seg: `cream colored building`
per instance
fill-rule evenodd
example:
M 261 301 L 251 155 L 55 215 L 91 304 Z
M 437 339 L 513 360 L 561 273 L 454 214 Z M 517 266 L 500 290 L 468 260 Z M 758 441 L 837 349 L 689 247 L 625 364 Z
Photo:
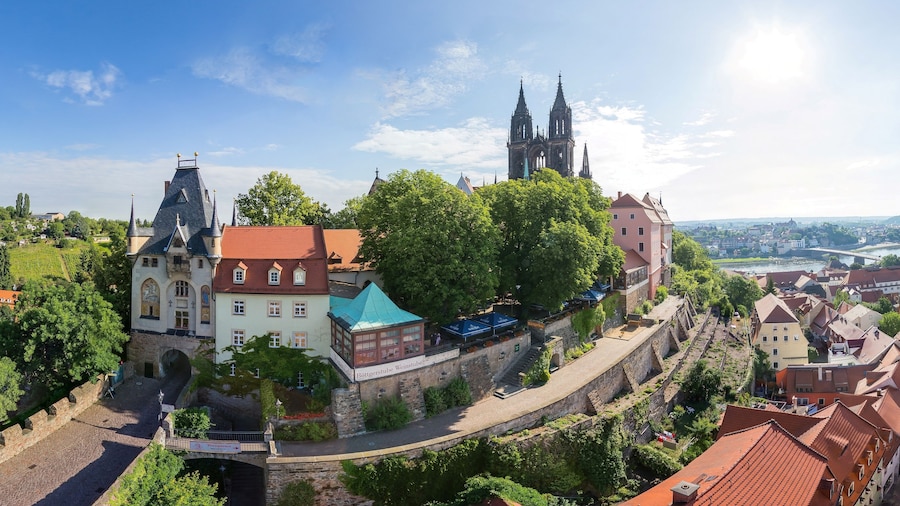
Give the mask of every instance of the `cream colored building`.
M 790 365 L 804 365 L 808 363 L 808 343 L 801 328 L 799 320 L 790 309 L 786 303 L 773 294 L 769 294 L 755 303 L 754 312 L 752 316 L 752 342 L 754 346 L 767 353 L 772 367 L 777 371 L 785 368 Z

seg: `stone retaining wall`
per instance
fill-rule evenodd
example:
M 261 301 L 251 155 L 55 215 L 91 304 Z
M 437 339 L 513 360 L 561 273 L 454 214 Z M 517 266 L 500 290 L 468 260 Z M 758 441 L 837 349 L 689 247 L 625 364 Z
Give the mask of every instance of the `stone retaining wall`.
M 47 409 L 39 411 L 27 419 L 22 426 L 14 425 L 0 432 L 0 462 L 10 459 L 41 440 L 64 425 L 96 402 L 102 396 L 106 383 L 106 375 L 100 375 L 94 383 L 87 382 L 73 389 L 68 396 L 56 402 Z
M 679 343 L 688 337 L 686 333 L 692 326 L 692 319 L 681 314 L 689 306 L 683 305 L 672 318 L 657 324 L 651 336 L 618 364 L 609 368 L 580 389 L 550 405 L 538 409 L 518 418 L 472 433 L 450 435 L 434 440 L 401 447 L 349 455 L 283 458 L 275 457 L 267 459 L 267 504 L 274 504 L 284 486 L 292 481 L 303 480 L 310 481 L 317 491 L 317 504 L 333 504 L 340 505 L 367 504 L 364 499 L 353 496 L 344 489 L 337 477 L 342 473 L 340 461 L 347 459 L 358 465 L 377 461 L 389 455 L 404 455 L 411 458 L 419 457 L 424 449 L 438 451 L 453 447 L 469 439 L 485 437 L 519 431 L 539 424 L 543 418 L 554 419 L 573 413 L 596 414 L 601 406 L 615 398 L 623 389 L 630 390 L 629 375 L 638 386 L 660 365 L 659 358 L 668 356 L 672 350 L 678 351 Z M 661 388 L 650 398 L 650 412 L 658 415 L 662 412 L 667 401 Z

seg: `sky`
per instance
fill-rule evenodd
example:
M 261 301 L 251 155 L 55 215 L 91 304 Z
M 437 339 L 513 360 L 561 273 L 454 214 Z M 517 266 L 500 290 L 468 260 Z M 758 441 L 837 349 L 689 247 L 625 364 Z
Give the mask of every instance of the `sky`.
M 577 173 L 586 144 L 593 178 L 609 197 L 621 192 L 660 197 L 674 222 L 732 218 L 900 215 L 900 50 L 900 2 L 772 1 L 497 2 L 347 1 L 44 1 L 8 0 L 0 4 L 0 205 L 14 206 L 17 193 L 29 193 L 32 213 L 77 211 L 89 217 L 127 219 L 133 198 L 137 218 L 152 219 L 177 165 L 176 153 L 197 159 L 203 179 L 228 217 L 233 199 L 271 170 L 288 174 L 310 197 L 338 211 L 347 199 L 366 193 L 378 170 L 383 179 L 399 169 L 434 171 L 454 185 L 462 173 L 476 186 L 506 179 L 508 130 L 521 82 L 535 126 L 545 131 L 559 78 L 573 114 Z

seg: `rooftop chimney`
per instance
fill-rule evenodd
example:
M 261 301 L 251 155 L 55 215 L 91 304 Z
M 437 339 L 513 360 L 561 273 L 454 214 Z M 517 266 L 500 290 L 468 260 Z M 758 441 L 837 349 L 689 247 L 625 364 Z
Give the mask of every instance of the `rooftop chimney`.
M 673 493 L 673 504 L 688 504 L 693 502 L 697 497 L 697 495 L 700 485 L 686 481 L 681 481 L 670 489 Z
M 169 188 L 171 183 L 171 181 L 165 181 L 164 184 L 164 195 L 167 194 Z
M 618 191 L 618 197 L 616 198 L 621 198 L 622 196 L 622 192 L 620 191 Z

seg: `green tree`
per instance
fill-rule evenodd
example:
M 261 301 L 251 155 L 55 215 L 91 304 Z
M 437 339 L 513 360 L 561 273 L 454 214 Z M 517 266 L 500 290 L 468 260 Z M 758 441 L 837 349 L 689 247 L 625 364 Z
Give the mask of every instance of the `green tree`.
M 864 306 L 877 312 L 881 314 L 885 314 L 889 313 L 893 311 L 893 306 L 890 300 L 886 297 L 880 297 L 876 303 L 863 303 Z
M 344 208 L 335 213 L 328 213 L 323 219 L 323 227 L 330 229 L 359 229 L 358 215 L 363 203 L 367 196 L 361 195 L 350 199 L 344 202 Z
M 598 305 L 594 308 L 587 308 L 575 314 L 570 321 L 573 328 L 579 336 L 582 342 L 590 339 L 591 333 L 597 328 L 602 326 L 605 321 L 606 316 L 602 305 Z
M 285 347 L 270 347 L 270 333 L 262 336 L 254 336 L 242 346 L 229 346 L 224 349 L 232 354 L 232 362 L 238 370 L 249 371 L 259 371 L 260 378 L 268 378 L 289 388 L 297 386 L 300 372 L 309 384 L 317 385 L 322 378 L 326 376 L 326 370 L 331 370 L 330 366 L 316 359 L 310 358 L 304 349 Z
M 24 194 L 23 202 L 22 217 L 25 218 L 31 216 L 30 201 L 30 197 L 28 193 Z
M 900 266 L 900 256 L 893 254 L 888 254 L 883 257 L 880 262 L 881 266 L 885 268 L 895 266 Z
M 687 236 L 683 233 L 677 230 L 673 232 L 673 248 L 672 261 L 687 271 L 712 270 L 713 266 L 705 249 L 696 241 Z
M 763 297 L 763 292 L 755 280 L 748 279 L 739 275 L 733 275 L 726 278 L 724 284 L 724 289 L 730 301 L 734 307 L 753 307 L 755 302 Z
M 373 195 L 366 197 L 359 211 L 358 217 L 363 243 L 360 250 L 361 256 L 372 263 L 375 269 L 383 278 L 385 291 L 401 306 L 436 323 L 449 321 L 460 313 L 469 313 L 487 302 L 495 295 L 497 284 L 496 267 L 498 232 L 482 202 L 467 196 L 435 174 L 425 171 L 411 172 L 404 170 L 392 174 Z
M 0 358 L 0 421 L 5 420 L 9 412 L 15 411 L 17 407 L 17 402 L 24 393 L 21 389 L 22 379 L 21 374 L 17 371 L 15 362 L 8 357 L 4 356 Z
M 848 291 L 842 289 L 836 293 L 833 299 L 832 303 L 835 308 L 837 308 L 844 302 L 850 303 L 850 296 Z
M 754 380 L 758 383 L 764 383 L 774 378 L 775 371 L 772 367 L 768 354 L 760 348 L 754 348 L 753 367 Z
M 625 482 L 626 477 L 626 465 L 623 453 L 629 443 L 629 439 L 622 425 L 622 416 L 617 414 L 601 420 L 598 424 L 592 428 L 581 431 L 565 431 L 563 436 L 574 451 L 578 466 L 583 471 L 587 481 L 603 495 L 608 496 Z
M 59 221 L 52 221 L 47 225 L 46 232 L 47 236 L 52 239 L 62 239 L 65 235 L 65 231 L 63 223 Z
M 687 400 L 697 402 L 706 402 L 719 392 L 721 381 L 721 371 L 717 369 L 708 367 L 706 360 L 698 360 L 690 369 L 682 385 L 682 389 Z
M 85 380 L 96 374 L 111 371 L 118 367 L 123 346 L 129 337 L 122 330 L 121 320 L 109 304 L 89 283 L 83 284 L 64 282 L 57 284 L 29 282 L 24 288 L 16 306 L 16 338 L 12 344 L 14 351 L 12 356 L 21 357 L 22 361 L 19 365 L 28 381 L 39 380 L 51 386 L 60 386 Z
M 24 210 L 24 197 L 23 193 L 18 193 L 17 195 L 15 209 L 15 214 L 14 214 L 17 218 L 21 218 L 25 217 Z
M 114 222 L 115 226 L 107 224 L 109 236 L 111 240 L 108 251 L 99 247 L 95 244 L 91 244 L 80 256 L 78 268 L 75 275 L 75 280 L 79 282 L 91 281 L 104 298 L 111 304 L 123 323 L 125 330 L 130 330 L 131 308 L 131 262 L 125 255 L 127 244 L 124 222 Z
M 155 442 L 151 442 L 148 452 L 138 459 L 132 471 L 122 477 L 121 484 L 110 501 L 110 506 L 166 506 L 173 505 L 222 506 L 225 501 L 215 497 L 217 485 L 208 483 L 206 477 L 201 477 L 197 472 L 179 476 L 184 467 L 184 461 Z
M 308 225 L 318 223 L 322 216 L 322 208 L 320 204 L 314 201 L 305 194 L 299 184 L 294 184 L 288 175 L 276 171 L 272 171 L 258 179 L 255 185 L 245 194 L 239 194 L 236 200 L 236 204 L 241 217 L 242 224 L 249 225 L 279 226 L 298 225 Z
M 211 429 L 212 425 L 209 414 L 205 408 L 195 407 L 175 410 L 173 414 L 174 424 L 174 430 L 177 436 L 191 438 L 206 439 L 207 432 Z
M 490 500 L 497 498 L 504 500 L 505 505 L 511 502 L 525 506 L 548 506 L 548 500 L 546 496 L 531 488 L 526 487 L 506 478 L 479 475 L 467 479 L 463 490 L 459 492 L 454 500 L 444 504 L 448 506 L 464 506 L 480 504 L 485 504 Z
M 624 252 L 613 243 L 613 232 L 609 224 L 611 216 L 608 210 L 611 200 L 602 195 L 601 187 L 589 180 L 580 178 L 564 178 L 551 169 L 537 172 L 530 180 L 514 180 L 484 187 L 474 195 L 474 199 L 483 199 L 489 206 L 492 220 L 500 228 L 499 285 L 501 293 L 514 293 L 523 304 L 538 303 L 550 308 L 558 308 L 565 301 L 591 286 L 599 277 L 604 278 L 617 274 L 624 261 Z
M 6 245 L 0 245 L 0 289 L 13 289 L 13 283 L 10 271 L 10 261 L 9 252 Z
M 307 480 L 302 480 L 289 483 L 283 489 L 275 505 L 276 506 L 315 506 L 316 492 L 313 486 Z
M 888 312 L 883 315 L 878 324 L 879 329 L 890 336 L 897 337 L 900 332 L 900 313 L 894 312 Z
M 774 286 L 774 281 L 771 275 L 767 275 L 766 287 L 764 291 L 765 296 L 766 295 L 771 294 L 775 294 L 776 290 Z

